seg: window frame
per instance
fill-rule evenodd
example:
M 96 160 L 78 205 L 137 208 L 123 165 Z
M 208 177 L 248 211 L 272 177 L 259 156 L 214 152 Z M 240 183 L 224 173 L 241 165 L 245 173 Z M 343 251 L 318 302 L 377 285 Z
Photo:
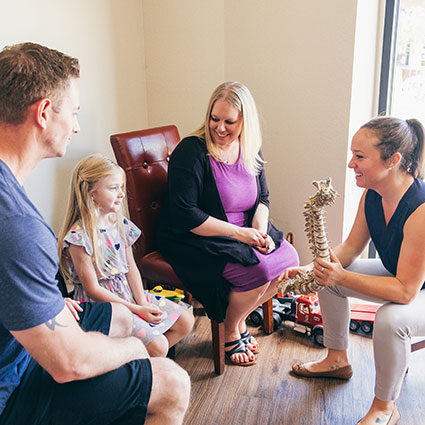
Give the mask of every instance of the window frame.
M 397 0 L 386 0 L 385 9 L 383 33 L 382 46 L 381 63 L 378 98 L 378 115 L 383 115 L 387 112 L 388 106 L 388 102 L 391 97 L 392 86 L 390 84 L 393 79 L 394 67 L 391 66 L 391 62 L 394 57 L 395 53 L 397 38 L 397 26 L 400 2 Z M 368 258 L 377 258 L 377 252 L 372 240 L 369 242 Z
M 384 23 L 382 49 L 381 64 L 380 80 L 378 104 L 378 115 L 387 112 L 388 105 L 388 101 L 391 97 L 391 88 L 390 83 L 393 79 L 394 69 L 391 65 L 392 58 L 394 57 L 395 53 L 397 38 L 397 25 L 395 25 L 398 21 L 399 8 L 400 4 L 399 0 L 387 0 L 386 2 Z

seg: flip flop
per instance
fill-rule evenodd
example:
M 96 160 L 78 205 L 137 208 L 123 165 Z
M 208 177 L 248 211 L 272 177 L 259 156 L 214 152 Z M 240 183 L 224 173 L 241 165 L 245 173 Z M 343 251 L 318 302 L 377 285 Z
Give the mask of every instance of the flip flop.
M 250 344 L 257 347 L 258 348 L 252 349 L 249 350 L 254 354 L 258 354 L 260 351 L 260 347 L 258 343 L 251 342 L 252 338 L 252 336 L 249 332 L 248 330 L 247 330 L 242 333 L 241 334 L 241 339 L 245 345 Z
M 254 359 L 247 362 L 237 362 L 232 359 L 231 356 L 237 353 L 244 353 L 248 356 L 248 360 L 249 358 L 248 349 L 242 341 L 243 340 L 239 339 L 237 340 L 225 343 L 225 347 L 227 347 L 232 346 L 236 344 L 237 345 L 228 351 L 225 350 L 225 355 L 227 359 L 231 364 L 239 366 L 250 366 L 256 364 L 256 360 L 255 356 Z

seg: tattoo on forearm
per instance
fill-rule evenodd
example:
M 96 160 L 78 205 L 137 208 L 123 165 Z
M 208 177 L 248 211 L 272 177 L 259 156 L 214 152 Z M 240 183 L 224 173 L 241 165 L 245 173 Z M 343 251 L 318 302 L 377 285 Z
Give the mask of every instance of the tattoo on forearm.
M 54 319 L 48 321 L 45 323 L 48 328 L 54 331 L 56 326 L 61 327 L 67 327 L 67 325 L 63 325 L 57 322 L 55 317 Z

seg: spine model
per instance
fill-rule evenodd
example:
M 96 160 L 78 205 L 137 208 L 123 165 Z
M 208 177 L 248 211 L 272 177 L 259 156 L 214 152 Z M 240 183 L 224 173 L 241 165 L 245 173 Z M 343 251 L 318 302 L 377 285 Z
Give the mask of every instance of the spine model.
M 329 261 L 329 247 L 326 234 L 324 213 L 324 207 L 330 205 L 334 205 L 338 194 L 333 188 L 331 182 L 331 177 L 325 180 L 313 181 L 312 184 L 317 188 L 317 192 L 304 203 L 305 230 L 310 244 L 310 248 L 313 255 L 313 259 L 319 257 Z M 306 294 L 319 291 L 323 286 L 314 279 L 313 270 L 299 274 L 296 278 L 292 279 L 284 280 L 279 284 L 279 288 L 283 293 Z

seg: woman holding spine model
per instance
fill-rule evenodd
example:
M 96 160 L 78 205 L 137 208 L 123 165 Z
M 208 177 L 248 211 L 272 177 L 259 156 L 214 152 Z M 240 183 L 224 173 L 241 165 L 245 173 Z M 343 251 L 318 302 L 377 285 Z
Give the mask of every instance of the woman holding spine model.
M 324 328 L 324 343 L 328 350 L 326 358 L 318 361 L 293 364 L 293 374 L 310 378 L 321 377 L 348 379 L 352 376 L 352 369 L 347 356 L 350 314 L 348 297 L 354 297 L 376 302 L 383 303 L 376 315 L 373 340 L 376 374 L 374 399 L 368 412 L 358 423 L 363 425 L 380 424 L 397 424 L 400 417 L 395 401 L 399 395 L 408 364 L 411 337 L 425 335 L 425 323 L 422 319 L 425 306 L 425 196 L 425 185 L 423 181 L 424 129 L 416 119 L 405 120 L 389 117 L 378 117 L 363 125 L 353 137 L 351 147 L 353 156 L 348 166 L 354 170 L 357 185 L 366 189 L 361 198 L 355 222 L 347 239 L 330 252 L 330 262 L 317 257 L 312 265 L 286 270 L 285 278 L 293 278 L 300 272 L 313 267 L 315 279 L 326 287 L 319 292 Z M 356 260 L 371 238 L 381 259 L 370 259 Z

